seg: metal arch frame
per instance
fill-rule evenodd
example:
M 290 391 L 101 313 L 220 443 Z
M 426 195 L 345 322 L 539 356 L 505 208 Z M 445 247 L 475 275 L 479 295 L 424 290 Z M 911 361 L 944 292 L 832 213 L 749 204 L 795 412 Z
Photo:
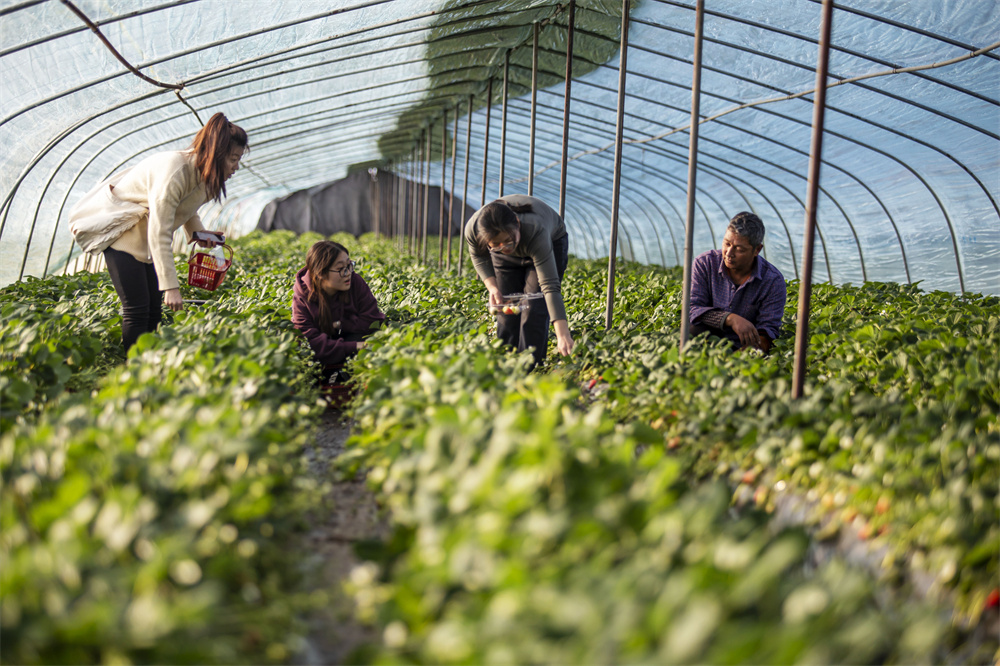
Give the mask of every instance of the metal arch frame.
M 166 4 L 134 11 L 104 19 L 98 20 L 91 19 L 94 24 L 99 27 L 119 22 L 147 14 L 165 10 L 199 1 L 201 0 L 176 0 Z M 84 25 L 57 33 L 53 33 L 32 41 L 23 43 L 7 49 L 0 50 L 0 58 L 28 48 L 83 32 L 87 32 L 89 28 Z M 49 0 L 37 0 L 32 2 L 26 2 L 19 6 L 10 7 L 0 11 L 0 17 L 38 4 L 42 4 Z
M 925 186 L 927 186 L 929 191 L 933 193 L 933 189 L 928 185 L 927 185 L 925 181 Z M 983 190 L 986 192 L 987 196 L 989 196 L 989 194 L 988 190 Z M 952 230 L 953 238 L 954 241 L 954 230 Z M 904 250 L 904 262 L 905 260 L 905 248 Z M 962 165 L 966 170 L 967 171 L 968 171 L 967 167 L 964 167 L 964 165 Z M 957 246 L 956 248 L 956 257 L 957 255 Z M 914 137 L 906 137 L 911 139 Z M 975 177 L 974 175 L 973 173 L 973 177 Z M 940 202 L 939 200 L 939 204 L 940 206 Z M 961 274 L 960 272 L 960 276 L 961 278 Z
M 286 118 L 285 121 L 282 122 L 287 122 L 287 120 Z M 264 113 L 270 113 L 268 112 L 261 112 Z
M 46 154 L 64 138 L 80 127 L 106 114 L 129 105 L 141 102 L 157 95 L 164 94 L 165 91 L 159 90 L 144 94 L 101 111 L 79 121 L 56 137 L 41 151 L 35 157 L 24 170 L 18 180 L 5 199 L 0 209 L 6 210 L 9 203 L 24 177 L 37 163 Z M 355 93 L 404 83 L 414 80 L 420 80 L 418 76 L 413 78 L 398 80 L 366 88 L 352 90 L 351 93 Z M 335 97 L 342 98 L 344 94 L 339 93 L 315 98 L 307 103 L 311 104 Z M 264 94 L 268 91 L 257 91 L 231 99 L 241 100 Z M 212 93 L 227 89 L 226 87 L 189 96 L 189 100 Z M 0 236 L 2 236 L 3 226 L 6 216 L 6 211 L 0 221 Z M 425 91 L 408 91 L 413 94 L 420 94 Z M 292 106 L 297 107 L 304 105 L 300 103 Z
M 794 253 L 794 245 L 791 239 L 790 231 L 780 211 L 759 188 L 750 185 L 745 181 L 741 181 L 755 191 L 774 208 L 788 238 L 790 251 L 793 251 L 792 260 L 792 266 L 796 265 Z M 790 196 L 798 201 L 800 205 L 803 205 L 796 195 L 783 184 L 764 174 L 750 169 L 747 165 L 729 163 L 734 166 L 747 171 L 764 180 L 771 181 L 788 192 Z M 674 154 L 659 145 L 645 144 L 644 148 L 662 156 L 671 158 L 683 163 L 684 159 L 680 156 Z M 726 178 L 732 178 L 738 180 L 742 180 L 737 178 L 731 172 L 724 172 L 726 177 L 716 174 L 717 177 L 726 182 Z M 740 190 L 730 183 L 726 183 L 736 192 L 745 199 Z M 582 127 L 587 127 L 586 123 L 577 124 L 577 132 Z M 710 233 L 714 239 L 715 235 L 710 224 L 708 226 Z M 595 122 L 604 122 L 604 124 L 610 124 L 606 121 L 599 121 L 596 119 L 590 119 Z M 670 174 L 663 172 L 664 176 L 674 177 Z M 710 219 L 703 210 L 707 222 Z M 607 151 L 603 151 L 600 155 L 604 155 Z M 723 208 L 718 202 L 715 203 Z M 704 164 L 701 168 L 706 168 Z M 595 128 L 595 131 L 600 131 Z
M 658 247 L 664 267 L 666 265 L 662 245 L 655 222 L 650 218 L 651 227 L 656 235 Z M 622 189 L 623 194 L 627 192 L 632 196 L 640 196 L 646 199 L 649 203 L 655 207 L 654 202 L 649 197 L 639 190 L 634 191 Z M 633 200 L 634 206 L 639 209 L 645 216 L 649 217 L 647 211 L 643 208 L 641 204 Z M 588 182 L 597 185 L 605 185 L 607 181 L 589 180 Z M 591 171 L 596 171 L 591 165 L 584 163 L 580 165 Z M 514 182 L 524 182 L 524 178 L 521 178 Z M 667 224 L 669 233 L 673 236 L 672 231 Z M 519 112 L 523 111 L 520 109 L 514 109 Z M 674 244 L 676 249 L 676 241 Z
M 483 133 L 472 136 L 470 145 L 467 150 L 467 154 L 471 154 L 474 149 L 478 149 L 481 153 L 484 142 L 479 142 L 472 140 L 487 136 Z M 483 178 L 484 176 L 484 183 L 481 195 L 484 201 L 486 188 L 485 184 L 491 182 L 488 177 L 489 173 L 488 169 L 484 169 Z M 485 204 L 481 203 L 480 207 Z M 475 126 L 475 122 L 471 125 Z
M 1000 141 L 1000 136 L 960 119 L 918 103 L 902 99 L 893 93 L 861 83 L 855 83 L 856 86 L 897 100 L 987 135 Z M 771 54 L 721 40 L 705 37 L 706 41 L 752 54 L 796 68 L 811 71 L 812 67 Z M 741 24 L 780 34 L 816 45 L 817 41 L 808 37 L 756 22 L 728 15 L 722 12 L 707 12 L 719 17 Z M 831 50 L 838 50 L 857 58 L 891 68 L 898 68 L 894 64 L 852 51 L 831 46 Z M 643 23 L 652 27 L 693 37 L 692 33 L 674 27 L 642 21 L 637 18 L 636 23 Z M 957 91 L 997 105 L 995 101 L 964 89 L 956 88 Z M 933 83 L 950 87 L 950 84 L 916 72 L 911 74 L 928 80 Z M 664 4 L 677 4 L 669 0 L 652 0 Z M 831 78 L 841 79 L 846 77 L 829 74 Z M 690 6 L 676 5 L 685 7 L 690 10 Z
M 913 174 L 928 190 L 941 210 L 950 233 L 954 251 L 961 291 L 965 292 L 964 281 L 964 273 L 953 223 L 945 207 L 934 190 L 912 167 L 886 152 L 848 137 L 833 132 L 827 128 L 826 132 L 856 143 L 893 159 Z M 998 140 L 1000 137 L 982 128 L 977 127 L 965 121 L 928 107 L 920 105 L 883 90 L 862 84 L 855 83 L 860 87 L 875 93 L 887 96 L 902 103 L 919 108 L 927 112 L 941 117 Z M 721 45 L 749 52 L 758 56 L 781 62 L 791 66 L 807 69 L 804 65 L 718 40 L 711 40 Z M 957 163 L 976 180 L 991 201 L 992 197 L 978 179 L 965 165 L 943 151 L 937 150 Z M 646 24 L 656 28 L 688 35 L 687 31 L 648 22 Z M 893 131 L 897 134 L 922 145 L 928 144 L 912 136 Z M 741 23 L 748 23 L 738 18 L 720 14 L 728 19 Z M 854 114 L 845 114 L 867 123 L 878 125 L 869 120 L 859 118 Z M 925 77 L 933 83 L 943 83 L 931 77 Z M 866 56 L 857 56 L 873 62 L 879 62 Z M 839 111 L 835 106 L 827 109 Z M 659 2 L 666 2 L 669 0 L 655 0 Z M 972 94 L 965 90 L 961 90 L 967 94 Z M 683 5 L 688 10 L 691 6 Z M 763 111 L 770 111 L 763 109 L 757 109 Z
M 158 63 L 185 56 L 198 51 L 203 50 L 234 41 L 254 36 L 275 30 L 279 30 L 291 26 L 344 12 L 366 7 L 371 5 L 371 3 L 364 5 L 359 5 L 355 7 L 342 10 L 338 10 L 300 19 L 250 33 L 245 33 L 227 39 L 214 42 L 191 49 L 170 55 L 152 62 L 140 64 L 140 67 L 147 67 Z M 395 23 L 424 18 L 438 14 L 440 12 L 429 12 L 397 21 Z M 99 79 L 89 83 L 85 87 L 89 87 L 101 82 L 106 79 Z M 410 32 L 414 32 L 431 29 L 429 28 L 420 27 Z M 361 31 L 378 29 L 376 27 L 369 27 Z M 74 89 L 70 91 L 65 91 L 61 94 L 68 94 L 78 89 Z M 480 2 L 471 4 L 475 5 L 487 0 L 480 0 Z M 35 104 L 37 105 L 45 103 L 44 101 Z M 380 3 L 386 0 L 379 0 Z M 129 73 L 123 72 L 122 75 Z M 459 19 L 462 20 L 470 20 L 468 19 Z
M 949 159 L 975 181 L 1000 217 L 1000 207 L 989 191 L 975 173 L 962 162 L 946 151 L 917 137 L 905 133 L 867 118 L 860 117 L 855 113 L 828 104 L 827 108 L 847 117 L 872 126 L 927 148 Z M 787 95 L 792 92 L 770 84 L 762 83 L 750 78 L 703 64 L 703 69 Z M 637 44 L 636 49 L 686 64 L 692 64 L 687 59 L 668 53 L 663 53 Z M 764 109 L 759 109 L 786 120 L 805 124 L 803 121 Z M 739 126 L 716 119 L 711 122 L 734 128 Z M 871 147 L 851 137 L 842 137 L 866 148 Z M 713 94 L 713 95 L 731 103 L 739 103 L 737 100 Z M 663 83 L 681 88 L 685 86 L 663 80 Z M 656 80 L 653 76 L 636 73 L 637 76 L 643 76 Z
M 242 36 L 238 37 L 240 38 L 244 37 Z M 409 20 L 413 20 L 411 19 L 406 19 Z
M 489 172 L 488 169 L 484 171 L 484 178 L 487 185 L 492 182 L 498 182 L 498 178 L 491 179 L 487 176 L 498 172 Z M 483 144 L 478 144 L 474 143 L 473 146 L 478 147 Z M 473 138 L 477 138 L 484 135 L 477 135 Z M 485 190 L 485 184 L 484 187 Z
M 842 207 L 837 203 L 837 207 L 842 212 L 854 238 L 858 250 L 862 268 L 863 275 L 866 275 L 867 271 L 865 265 L 863 251 L 857 233 L 849 216 L 844 212 Z M 749 154 L 744 152 L 744 154 L 751 158 L 781 169 L 786 171 L 797 177 L 801 177 L 801 175 L 785 167 L 782 167 L 774 163 L 764 159 L 756 155 Z M 652 124 L 658 124 L 662 126 L 671 127 L 666 125 L 660 121 L 650 119 L 644 116 L 639 115 L 635 113 L 631 113 L 630 116 L 639 120 Z M 632 97 L 643 101 L 653 105 L 670 107 L 669 106 L 648 98 L 634 95 Z M 771 143 L 794 150 L 796 150 L 793 147 L 770 137 L 760 137 Z M 661 83 L 670 84 L 672 83 L 670 82 L 643 75 L 638 75 Z M 596 102 L 588 100 L 588 103 L 599 108 L 605 109 L 607 108 Z M 609 90 L 603 86 L 602 86 L 589 82 L 587 84 L 602 90 Z M 827 262 L 828 272 L 831 282 L 833 281 L 832 273 L 829 262 Z M 713 143 L 719 143 L 719 142 L 706 138 L 705 141 Z M 733 128 L 742 131 L 742 129 L 737 126 L 733 126 Z M 789 235 L 789 243 L 791 248 L 791 240 Z M 732 150 L 738 150 L 733 148 L 726 147 Z M 675 86 L 679 84 L 671 84 Z M 830 197 L 832 201 L 834 197 Z M 786 234 L 788 230 L 786 226 Z M 829 193 L 826 195 L 830 196 Z M 714 236 L 714 231 L 712 235 Z
M 819 39 L 775 26 L 770 26 L 761 22 L 738 17 L 715 10 L 705 10 L 706 14 L 806 42 L 814 46 L 818 45 Z M 891 69 L 899 68 L 897 64 L 830 43 L 830 50 L 845 54 L 858 59 L 870 61 Z M 961 93 L 973 96 L 983 101 L 996 105 L 996 101 L 974 92 L 919 72 L 913 72 L 912 75 L 938 85 L 943 85 Z M 976 47 L 955 43 L 940 35 L 926 31 L 920 31 L 923 36 L 971 51 Z M 670 5 L 682 9 L 692 10 L 695 8 L 673 0 L 651 0 L 657 4 Z M 900 27 L 896 22 L 879 20 L 879 23 Z M 850 8 L 837 5 L 834 11 L 850 11 Z M 834 78 L 844 78 L 831 73 L 827 74 Z M 754 53 L 763 55 L 763 52 L 750 50 Z M 811 0 L 818 4 L 823 0 Z M 862 16 L 862 12 L 851 12 Z M 781 60 L 789 65 L 793 62 Z M 875 15 L 867 14 L 866 19 Z M 654 26 L 669 29 L 664 26 Z M 863 83 L 860 87 L 867 87 Z M 801 66 L 800 62 L 795 65 Z
M 369 2 L 353 7 L 337 9 L 272 26 L 201 45 L 136 65 L 136 69 L 143 69 L 172 60 L 237 41 L 321 19 L 331 16 L 386 3 L 393 0 L 369 0 Z M 0 126 L 27 111 L 65 96 L 107 81 L 123 76 L 128 76 L 130 72 L 125 70 L 96 79 L 77 87 L 63 91 L 58 95 L 39 100 L 27 107 L 23 107 L 13 114 L 0 120 Z
M 923 177 L 916 173 L 914 169 L 891 154 L 847 136 L 827 129 L 826 132 L 844 140 L 849 141 L 865 148 L 878 152 L 884 156 L 897 162 L 917 178 L 925 187 L 934 199 L 941 211 L 949 231 L 952 240 L 953 250 L 956 262 L 960 284 L 960 288 L 964 291 L 964 271 L 961 262 L 960 254 L 958 250 L 957 237 L 949 213 L 940 198 Z M 828 107 L 828 108 L 860 121 L 890 132 L 903 138 L 924 146 L 941 154 L 951 160 L 970 176 L 980 187 L 980 188 L 997 211 L 1000 217 L 1000 208 L 998 208 L 996 202 L 978 177 L 964 164 L 946 152 L 918 138 L 881 125 L 866 118 L 860 118 L 855 114 L 843 111 L 835 107 Z M 656 24 L 651 24 L 647 22 L 652 27 L 681 33 L 687 35 L 691 34 L 681 30 Z M 785 120 L 790 120 L 796 122 L 803 122 L 796 119 L 787 117 L 767 109 L 758 108 L 758 110 L 770 113 Z M 905 247 L 899 234 L 898 228 L 893 227 L 897 234 L 897 239 L 900 241 L 901 249 L 905 256 Z M 703 90 L 703 94 L 709 94 L 728 101 L 733 101 L 721 96 L 710 93 Z M 904 260 L 904 270 L 909 274 L 908 260 Z M 764 57 L 771 57 L 764 54 L 747 49 L 743 49 Z M 804 66 L 789 61 L 788 64 L 800 67 Z M 680 84 L 673 84 L 680 88 L 687 89 L 687 87 Z M 720 42 L 721 44 L 734 47 L 736 46 L 725 42 Z M 666 57 L 677 58 L 669 54 L 659 54 Z M 877 89 L 870 89 L 874 92 L 879 93 L 885 92 Z M 857 237 L 856 231 L 852 229 L 852 233 Z M 734 76 L 730 73 L 722 72 L 727 75 Z M 652 103 L 657 104 L 655 101 L 647 100 Z M 693 8 L 685 5 L 684 7 L 691 9 Z M 896 100 L 907 103 L 906 100 Z M 732 19 L 738 22 L 740 19 Z M 848 217 L 848 221 L 850 225 L 850 218 Z M 772 56 L 771 59 L 777 59 Z M 972 126 L 971 129 L 977 129 Z M 959 123 L 964 125 L 967 123 Z M 650 51 L 650 49 L 644 49 Z
M 7 212 L 9 211 L 9 204 L 24 178 L 37 163 L 46 154 L 57 144 L 70 133 L 76 129 L 76 127 L 70 129 L 70 131 L 65 133 L 52 142 L 49 147 L 39 154 L 25 170 L 12 189 L 8 196 L 8 200 L 4 202 L 3 211 L 3 215 L 0 219 L 0 236 L 2 236 L 3 229 L 5 224 Z M 157 93 L 143 95 L 119 106 L 107 110 L 103 113 L 94 115 L 78 124 L 79 125 L 85 124 L 99 116 L 118 108 L 122 108 L 132 103 L 138 103 L 150 98 L 152 95 Z M 35 224 L 35 220 L 37 220 L 37 213 L 35 218 L 33 221 L 31 229 L 29 232 L 29 241 L 26 245 L 25 254 L 25 259 L 30 249 L 30 239 L 33 234 Z M 147 109 L 143 112 L 149 112 L 158 108 L 163 108 L 162 106 L 160 107 L 153 107 L 153 109 Z M 399 81 L 394 81 L 393 82 L 389 82 L 385 85 L 396 85 Z M 23 275 L 24 263 L 23 261 L 21 270 Z M 54 172 L 49 181 L 56 176 Z M 273 110 L 271 110 L 264 113 L 273 113 Z M 415 93 L 420 91 L 410 91 Z M 58 217 L 56 225 L 58 227 Z M 47 257 L 47 263 L 49 262 L 49 258 Z M 136 117 L 134 116 L 130 116 L 129 118 Z M 240 97 L 235 99 L 241 99 Z M 318 101 L 317 99 L 312 101 Z
M 699 201 L 697 205 L 702 214 L 710 234 L 713 239 L 713 245 L 716 245 L 715 233 L 709 221 L 711 219 L 707 212 Z M 658 171 L 657 173 L 666 183 L 680 187 L 680 183 L 673 183 L 680 180 L 671 173 L 664 171 Z M 643 161 L 634 159 L 627 154 L 623 154 L 623 161 L 630 164 L 635 163 L 639 169 L 646 170 L 652 168 Z M 706 189 L 701 192 L 702 196 L 712 201 L 721 211 L 725 212 L 725 207 L 716 200 L 711 190 Z M 672 202 L 659 190 L 655 188 L 649 188 L 656 194 L 663 197 L 665 203 L 674 210 L 677 215 L 678 219 L 683 219 L 678 210 L 674 208 Z M 675 254 L 679 264 L 680 251 L 668 222 L 664 219 L 673 240 Z M 657 155 L 673 159 L 675 156 L 666 151 L 654 149 L 649 151 Z M 735 191 L 737 195 L 745 199 L 739 189 L 722 179 L 723 182 Z M 587 127 L 587 124 L 581 124 L 577 127 Z M 600 132 L 595 127 L 594 134 Z M 659 210 L 660 206 L 653 205 Z M 746 205 L 750 206 L 749 200 Z M 629 185 L 634 186 L 630 181 Z
M 696 202 L 699 208 L 702 212 L 706 225 L 713 240 L 713 246 L 717 245 L 715 233 L 709 221 L 711 219 L 700 202 Z M 668 184 L 675 185 L 679 188 L 681 187 L 680 183 L 673 182 L 681 180 L 670 172 L 660 171 L 656 173 Z M 636 163 L 639 169 L 645 170 L 651 167 L 644 162 L 631 157 L 627 154 L 623 154 L 623 161 L 630 164 Z M 658 148 L 652 148 L 648 146 L 644 148 L 657 155 L 671 159 L 680 159 L 671 153 Z M 725 207 L 720 204 L 715 198 L 711 191 L 706 189 L 701 192 L 701 196 L 705 197 L 712 201 L 720 210 L 724 211 Z M 654 188 L 650 188 L 654 192 L 664 198 L 664 201 L 677 213 L 678 219 L 684 220 L 670 200 L 658 190 Z M 740 190 L 720 177 L 715 176 L 735 191 L 740 198 L 746 199 Z M 675 256 L 680 257 L 680 252 L 675 239 L 673 239 L 673 232 L 667 222 L 675 248 Z M 577 125 L 578 129 L 582 127 L 589 127 L 584 123 Z M 597 128 L 593 128 L 595 134 L 601 133 Z M 628 186 L 635 186 L 630 180 Z M 747 205 L 752 205 L 747 200 Z M 764 193 L 760 193 L 763 198 Z M 787 233 L 787 225 L 782 224 L 786 227 Z M 779 216 L 780 212 L 776 211 Z
M 609 109 L 592 100 L 578 100 L 578 103 L 588 104 L 608 111 Z M 629 114 L 645 122 L 656 124 L 660 124 L 659 121 L 651 120 L 644 116 L 640 116 L 633 114 Z M 791 248 L 792 244 L 790 236 L 790 232 L 782 218 L 782 222 L 785 227 L 785 231 L 789 238 L 789 244 Z M 714 233 L 710 225 L 709 230 L 714 239 Z M 648 149 L 652 149 L 650 144 L 644 144 Z M 746 165 L 740 165 L 741 167 L 747 169 Z M 762 177 L 767 178 L 762 174 L 756 174 Z M 577 155 L 574 160 L 580 158 Z M 755 156 L 752 156 L 756 159 L 760 159 Z M 595 84 L 589 83 L 587 85 L 593 85 Z M 793 266 L 795 263 L 793 258 L 793 260 Z

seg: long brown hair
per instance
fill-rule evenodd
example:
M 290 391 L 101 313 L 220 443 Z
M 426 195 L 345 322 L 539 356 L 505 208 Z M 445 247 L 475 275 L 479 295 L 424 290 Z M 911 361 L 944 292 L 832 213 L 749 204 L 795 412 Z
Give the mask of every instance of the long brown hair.
M 321 284 L 326 274 L 342 253 L 349 257 L 349 251 L 342 245 L 332 241 L 325 240 L 314 243 L 307 253 L 306 266 L 308 278 L 307 282 L 310 292 L 308 296 L 309 300 L 318 304 L 319 312 L 319 325 L 321 330 L 328 335 L 335 335 L 332 325 L 333 321 L 327 295 L 322 291 Z M 346 293 L 341 297 L 346 298 Z
M 249 148 L 247 133 L 240 127 L 230 122 L 222 112 L 216 112 L 192 140 L 191 149 L 196 155 L 196 168 L 205 186 L 209 198 L 219 202 L 226 193 L 224 171 L 225 161 L 233 147 Z

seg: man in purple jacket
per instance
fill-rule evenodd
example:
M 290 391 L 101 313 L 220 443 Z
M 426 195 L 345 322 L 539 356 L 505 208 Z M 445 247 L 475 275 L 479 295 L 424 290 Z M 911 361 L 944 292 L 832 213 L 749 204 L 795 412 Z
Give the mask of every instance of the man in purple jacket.
M 764 226 L 758 216 L 749 212 L 741 212 L 732 218 L 723 240 L 722 249 L 705 252 L 693 261 L 692 271 L 690 319 L 693 334 L 705 332 L 731 340 L 737 348 L 753 347 L 768 353 L 772 343 L 781 333 L 781 321 L 787 297 L 785 280 L 779 270 L 759 255 L 763 247 Z

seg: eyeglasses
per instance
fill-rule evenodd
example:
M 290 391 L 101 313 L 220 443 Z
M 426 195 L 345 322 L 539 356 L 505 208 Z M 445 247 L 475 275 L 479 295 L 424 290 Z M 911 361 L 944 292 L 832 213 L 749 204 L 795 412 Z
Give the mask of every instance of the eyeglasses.
M 510 249 L 515 247 L 516 242 L 512 239 L 502 243 L 496 244 L 488 243 L 488 248 L 490 252 L 500 252 L 504 250 Z
M 356 264 L 356 262 L 352 260 L 346 265 L 341 269 L 331 268 L 327 270 L 327 274 L 335 273 L 339 273 L 341 276 L 345 277 L 349 276 L 354 273 Z

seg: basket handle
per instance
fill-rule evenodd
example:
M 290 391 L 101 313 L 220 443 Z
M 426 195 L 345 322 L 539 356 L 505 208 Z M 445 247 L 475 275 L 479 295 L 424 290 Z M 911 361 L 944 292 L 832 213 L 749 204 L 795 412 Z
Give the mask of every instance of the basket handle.
M 227 244 L 223 243 L 221 246 L 226 257 L 225 258 L 226 262 L 224 268 L 218 270 L 227 270 L 232 265 L 234 253 L 233 249 Z M 193 246 L 189 256 L 188 263 L 190 264 L 195 254 L 196 254 L 195 248 Z M 203 247 L 198 249 L 204 249 Z

